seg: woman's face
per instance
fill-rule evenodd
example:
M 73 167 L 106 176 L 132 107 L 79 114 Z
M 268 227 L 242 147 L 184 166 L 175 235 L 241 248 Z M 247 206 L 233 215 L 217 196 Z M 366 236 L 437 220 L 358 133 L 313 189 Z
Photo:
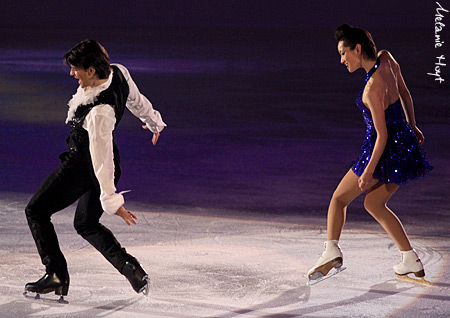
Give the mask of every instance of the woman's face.
M 361 56 L 360 51 L 360 44 L 357 44 L 353 50 L 348 47 L 344 46 L 344 42 L 339 40 L 337 48 L 340 55 L 341 56 L 340 63 L 345 65 L 350 73 L 352 73 L 358 69 L 361 68 L 361 60 L 359 57 Z

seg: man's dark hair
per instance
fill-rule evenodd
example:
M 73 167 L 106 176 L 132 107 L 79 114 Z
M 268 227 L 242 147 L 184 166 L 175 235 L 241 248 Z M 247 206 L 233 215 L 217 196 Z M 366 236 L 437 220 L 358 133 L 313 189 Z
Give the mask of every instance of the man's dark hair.
M 81 42 L 75 46 L 64 55 L 63 59 L 65 64 L 76 67 L 85 69 L 86 70 L 93 66 L 99 79 L 105 79 L 109 76 L 110 72 L 110 65 L 109 56 L 107 52 L 101 44 L 95 40 L 86 40 Z
M 357 44 L 360 44 L 363 54 L 369 59 L 376 59 L 377 50 L 375 44 L 371 35 L 367 30 L 360 28 L 351 26 L 347 24 L 343 24 L 337 28 L 335 33 L 335 37 L 338 42 L 343 41 L 344 47 L 349 47 L 353 50 Z

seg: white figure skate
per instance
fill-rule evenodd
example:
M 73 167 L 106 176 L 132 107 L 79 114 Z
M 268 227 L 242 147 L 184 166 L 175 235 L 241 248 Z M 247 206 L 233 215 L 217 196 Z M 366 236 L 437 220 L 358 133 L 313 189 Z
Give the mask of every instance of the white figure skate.
M 337 240 L 329 240 L 325 242 L 325 250 L 320 257 L 313 268 L 311 268 L 307 274 L 308 280 L 306 285 L 312 285 L 337 274 L 346 269 L 343 265 L 343 255 Z
M 426 284 L 432 284 L 424 279 L 425 273 L 423 265 L 416 252 L 413 249 L 408 251 L 400 251 L 402 257 L 402 261 L 397 264 L 393 267 L 395 273 L 398 278 L 411 282 Z M 409 277 L 408 274 L 414 274 L 415 277 L 419 277 L 420 279 Z

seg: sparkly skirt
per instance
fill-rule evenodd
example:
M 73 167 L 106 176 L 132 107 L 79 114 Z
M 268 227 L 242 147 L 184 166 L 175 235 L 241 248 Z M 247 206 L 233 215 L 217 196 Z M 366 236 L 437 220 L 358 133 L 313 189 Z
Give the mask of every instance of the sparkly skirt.
M 395 183 L 402 186 L 411 180 L 422 178 L 429 174 L 433 168 L 428 162 L 426 157 L 426 153 L 419 144 L 417 138 L 410 125 L 405 121 L 397 122 L 387 123 L 388 139 L 383 153 L 375 169 L 373 176 L 382 183 Z M 361 176 L 365 169 L 372 155 L 377 135 L 374 126 L 367 127 L 365 138 L 361 148 L 361 153 L 358 160 L 354 162 L 352 168 L 357 176 Z

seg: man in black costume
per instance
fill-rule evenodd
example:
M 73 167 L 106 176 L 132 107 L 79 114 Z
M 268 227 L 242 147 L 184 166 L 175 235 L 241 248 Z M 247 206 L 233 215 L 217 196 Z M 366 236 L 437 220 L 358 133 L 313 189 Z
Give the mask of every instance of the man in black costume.
M 159 112 L 154 110 L 149 100 L 141 94 L 126 68 L 117 64 L 110 64 L 108 54 L 101 44 L 94 40 L 87 40 L 78 44 L 64 55 L 64 61 L 70 68 L 70 75 L 78 80 L 79 86 L 76 93 L 68 103 L 69 107 L 66 123 L 70 123 L 70 135 L 67 141 L 69 151 L 60 155 L 61 165 L 49 175 L 30 201 L 25 210 L 28 223 L 42 261 L 46 268 L 46 274 L 36 282 L 25 284 L 26 291 L 42 293 L 54 292 L 62 296 L 68 295 L 69 277 L 66 261 L 60 249 L 58 241 L 51 219 L 52 215 L 79 200 L 75 213 L 74 226 L 77 232 L 92 245 L 121 273 L 127 278 L 136 292 L 148 293 L 148 277 L 136 258 L 127 253 L 116 239 L 111 231 L 98 222 L 103 212 L 120 216 L 129 225 L 135 223 L 136 216 L 123 207 L 124 201 L 122 193 L 117 193 L 115 187 L 121 175 L 119 151 L 114 141 L 114 130 L 121 120 L 126 107 L 145 124 L 142 128 L 149 129 L 153 134 L 152 142 L 155 146 L 161 132 L 166 125 L 163 121 Z

